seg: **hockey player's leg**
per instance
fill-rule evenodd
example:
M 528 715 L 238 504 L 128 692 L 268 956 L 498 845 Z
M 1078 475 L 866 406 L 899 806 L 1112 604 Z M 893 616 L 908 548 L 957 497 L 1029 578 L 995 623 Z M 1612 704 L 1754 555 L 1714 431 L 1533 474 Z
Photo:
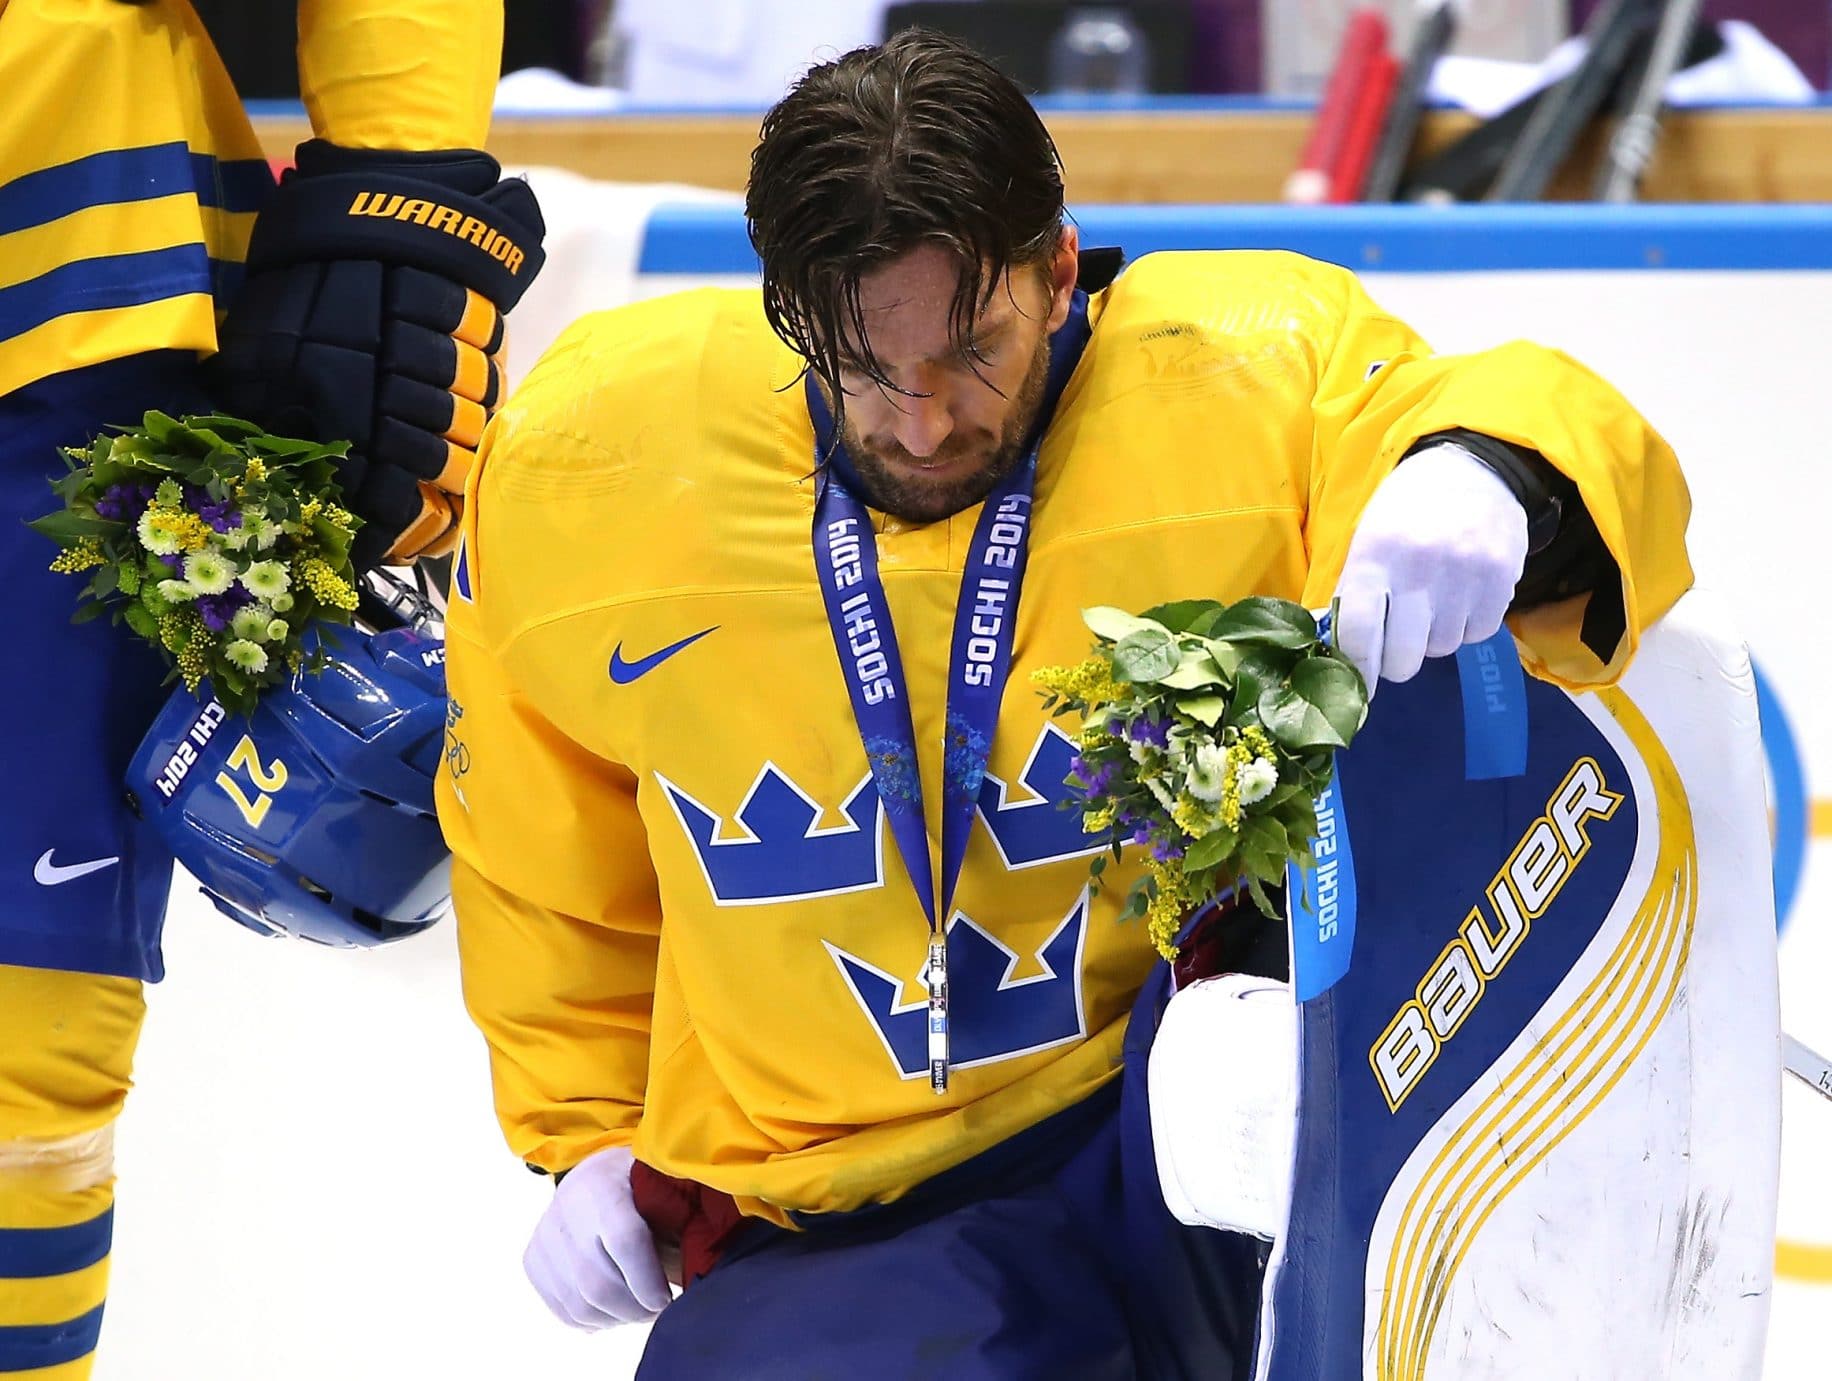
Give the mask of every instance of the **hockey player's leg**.
M 112 1130 L 129 1086 L 132 1057 L 145 1010 L 139 980 L 0 965 L 0 1378 L 29 1377 L 33 1381 L 78 1381 L 89 1376 L 107 1292 L 113 1204 Z
M 111 424 L 134 419 L 148 408 L 195 411 L 194 357 L 163 352 L 55 374 L 0 397 L 0 581 L 8 591 L 9 637 L 26 657 L 0 684 L 0 716 L 10 728 L 6 772 L 0 782 L 0 1378 L 63 1381 L 87 1375 L 101 1317 L 112 1223 L 112 1124 L 124 1098 L 143 1009 L 140 983 L 162 975 L 159 941 L 171 875 L 170 855 L 127 805 L 123 785 L 126 766 L 165 694 L 159 657 L 105 619 L 72 625 L 78 583 L 48 570 L 54 548 L 23 525 L 57 506 L 47 481 L 63 471 L 57 448 L 83 445 Z
M 652 1329 L 638 1381 L 686 1381 L 730 1377 L 754 1381 L 805 1381 L 811 1377 L 867 1378 L 871 1381 L 1131 1381 L 1150 1374 L 1138 1370 L 1120 1283 L 1113 1276 L 1102 1239 L 1114 1224 L 1085 1221 L 1052 1177 L 1085 1146 L 1110 1143 L 1115 1101 L 1110 1088 L 889 1206 L 816 1219 L 806 1231 L 790 1232 L 759 1224 L 661 1314 Z

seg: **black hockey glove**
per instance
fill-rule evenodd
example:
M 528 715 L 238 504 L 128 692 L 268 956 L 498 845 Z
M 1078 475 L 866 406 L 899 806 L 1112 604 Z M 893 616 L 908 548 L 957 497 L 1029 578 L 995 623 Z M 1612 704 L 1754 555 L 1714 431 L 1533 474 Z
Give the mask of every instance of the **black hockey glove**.
M 295 166 L 255 224 L 247 259 L 247 276 L 219 332 L 219 352 L 208 364 L 208 381 L 217 405 L 281 434 L 352 443 L 340 477 L 348 507 L 365 521 L 353 554 L 358 569 L 438 554 L 455 543 L 462 489 L 486 421 L 501 400 L 503 314 L 513 307 L 542 265 L 544 224 L 532 190 L 520 179 L 503 180 L 496 160 L 477 150 L 423 153 L 351 150 L 315 139 L 299 146 Z

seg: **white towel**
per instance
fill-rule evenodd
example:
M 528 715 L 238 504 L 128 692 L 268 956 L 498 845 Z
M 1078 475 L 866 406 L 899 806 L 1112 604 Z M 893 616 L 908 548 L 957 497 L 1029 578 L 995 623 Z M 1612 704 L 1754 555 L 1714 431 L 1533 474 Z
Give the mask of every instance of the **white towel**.
M 1165 1203 L 1182 1223 L 1233 1230 L 1271 1241 L 1284 1231 L 1289 1206 L 1297 1103 L 1298 1037 L 1296 1005 L 1289 984 L 1250 975 L 1226 974 L 1200 981 L 1176 993 L 1167 1005 L 1150 1054 L 1148 1088 L 1156 1162 Z

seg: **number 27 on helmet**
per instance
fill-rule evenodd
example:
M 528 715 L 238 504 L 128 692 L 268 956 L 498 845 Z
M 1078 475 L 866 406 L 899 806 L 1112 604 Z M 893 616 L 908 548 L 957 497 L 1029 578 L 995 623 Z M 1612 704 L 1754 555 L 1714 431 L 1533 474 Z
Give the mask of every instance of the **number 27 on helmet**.
M 446 710 L 443 642 L 411 627 L 370 634 L 344 629 L 326 647 L 329 662 L 320 675 L 302 674 L 266 693 L 248 719 L 229 717 L 204 682 L 195 695 L 180 688 L 171 696 L 134 755 L 126 786 L 142 817 L 220 910 L 251 929 L 345 947 L 372 947 L 426 930 L 450 909 L 450 858 L 434 815 L 433 784 L 442 757 Z

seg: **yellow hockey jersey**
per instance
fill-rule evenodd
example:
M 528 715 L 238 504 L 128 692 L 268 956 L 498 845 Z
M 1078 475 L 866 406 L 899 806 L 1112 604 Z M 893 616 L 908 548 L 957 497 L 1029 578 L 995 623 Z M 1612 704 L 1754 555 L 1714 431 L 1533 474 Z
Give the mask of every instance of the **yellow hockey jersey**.
M 256 213 L 272 184 L 271 172 L 236 93 L 189 0 L 0 0 L 0 281 L 0 396 L 52 373 L 157 349 L 214 350 L 218 303 L 234 288 Z M 298 10 L 302 91 L 317 134 L 350 147 L 420 149 L 482 146 L 501 53 L 501 0 L 301 0 Z
M 1579 643 L 1583 597 L 1517 622 L 1537 670 L 1575 684 L 1619 675 L 1637 634 L 1687 589 L 1686 492 L 1670 449 L 1617 393 L 1569 359 L 1529 345 L 1439 359 L 1343 272 L 1289 254 L 1236 253 L 1149 255 L 1090 302 L 1092 333 L 1043 441 L 1013 663 L 949 925 L 954 1075 L 945 1095 L 931 1093 L 920 1039 L 927 923 L 875 798 L 813 565 L 815 439 L 793 355 L 766 327 L 756 291 L 703 290 L 585 318 L 557 343 L 492 425 L 472 485 L 448 628 L 449 720 L 439 808 L 451 847 L 466 1002 L 490 1045 L 498 1114 L 516 1153 L 557 1170 L 606 1145 L 630 1143 L 644 1162 L 731 1193 L 749 1213 L 843 1210 L 885 1200 L 1073 1102 L 1115 1076 L 1128 1009 L 1154 957 L 1140 925 L 1117 920 L 1129 869 L 1089 896 L 1090 840 L 1062 801 L 1070 747 L 1027 679 L 1033 668 L 1086 655 L 1082 607 L 1267 594 L 1327 603 L 1357 514 L 1379 480 L 1418 436 L 1461 426 L 1534 447 L 1573 478 L 1621 568 L 1629 638 L 1608 667 Z M 977 508 L 926 526 L 872 515 L 914 719 L 932 857 L 939 857 L 943 707 L 955 604 Z

